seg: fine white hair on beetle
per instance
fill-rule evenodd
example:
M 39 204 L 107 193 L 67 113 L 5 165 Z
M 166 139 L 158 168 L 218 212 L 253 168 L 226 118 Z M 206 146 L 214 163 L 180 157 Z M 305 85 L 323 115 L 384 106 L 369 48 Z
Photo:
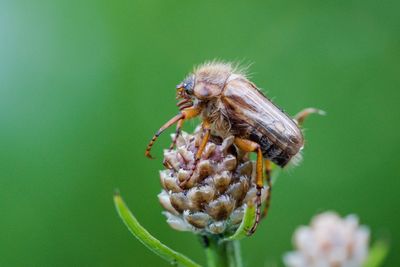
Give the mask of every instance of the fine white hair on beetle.
M 240 62 L 232 62 L 215 59 L 214 60 L 208 61 L 205 62 L 199 65 L 194 67 L 193 73 L 205 73 L 214 72 L 219 75 L 221 74 L 228 73 L 233 73 L 241 75 L 245 77 L 248 77 L 248 71 L 251 65 L 252 64 L 244 64 Z
M 297 166 L 301 163 L 303 159 L 302 150 L 300 150 L 297 154 L 292 157 L 288 164 L 285 168 L 286 169 L 290 169 Z

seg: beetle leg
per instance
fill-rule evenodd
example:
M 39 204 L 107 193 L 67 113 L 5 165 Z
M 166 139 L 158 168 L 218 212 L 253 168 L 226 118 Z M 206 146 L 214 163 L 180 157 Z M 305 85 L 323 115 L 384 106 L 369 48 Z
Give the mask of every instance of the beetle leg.
M 159 135 L 164 131 L 175 123 L 181 120 L 185 120 L 193 118 L 199 115 L 201 111 L 201 107 L 197 106 L 193 106 L 182 110 L 181 112 L 171 119 L 161 127 L 153 137 L 149 143 L 147 147 L 145 152 L 145 156 L 149 158 L 153 158 L 150 153 L 152 147 Z
M 189 173 L 188 177 L 184 181 L 180 183 L 180 187 L 183 187 L 192 177 L 199 161 L 210 137 L 210 127 L 211 125 L 209 121 L 207 120 L 203 120 L 202 127 L 203 134 L 202 138 L 201 143 L 197 151 L 195 156 L 195 160 L 193 165 Z
M 261 214 L 261 196 L 263 185 L 263 157 L 260 145 L 257 143 L 250 140 L 235 137 L 234 144 L 240 149 L 246 152 L 257 152 L 256 169 L 256 187 L 257 191 L 256 196 L 256 218 L 254 223 L 252 227 L 247 234 L 252 235 L 256 230 L 260 220 Z
M 183 119 L 184 117 L 185 116 L 181 113 L 171 119 L 160 128 L 153 137 L 149 143 L 147 147 L 145 152 L 145 156 L 152 159 L 153 158 L 150 153 L 151 149 L 158 137 L 164 131 L 178 121 Z
M 316 114 L 322 115 L 326 115 L 326 112 L 322 110 L 314 108 L 305 108 L 296 114 L 294 118 L 295 122 L 301 127 L 307 117 L 311 114 L 318 113 Z
M 181 129 L 184 121 L 184 119 L 180 119 L 177 124 L 176 131 L 171 144 L 169 148 L 169 151 L 171 151 L 175 146 L 178 138 L 181 133 Z M 168 169 L 172 170 L 173 169 L 170 163 L 166 161 L 166 159 L 163 160 L 163 165 Z
M 265 162 L 264 167 L 265 165 L 266 182 L 268 187 L 265 202 L 265 204 L 261 218 L 265 218 L 267 215 L 269 210 L 271 198 L 272 189 L 271 176 L 271 161 L 267 159 Z
M 178 121 L 175 134 L 171 144 L 169 148 L 169 150 L 171 150 L 175 147 L 177 140 L 181 133 L 181 129 L 183 125 L 184 119 L 182 119 Z

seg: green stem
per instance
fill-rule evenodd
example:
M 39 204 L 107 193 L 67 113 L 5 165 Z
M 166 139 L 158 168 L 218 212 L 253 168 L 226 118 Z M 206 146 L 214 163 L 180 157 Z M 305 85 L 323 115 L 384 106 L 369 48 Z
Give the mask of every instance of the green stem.
M 238 240 L 221 242 L 219 238 L 212 237 L 208 237 L 206 241 L 206 247 L 205 251 L 207 259 L 208 267 L 242 267 L 242 261 L 241 257 L 240 244 Z
M 228 256 L 232 257 L 230 259 L 231 265 L 229 266 L 236 267 L 243 267 L 241 253 L 240 241 L 236 240 L 235 241 L 229 242 L 228 243 L 228 248 L 227 246 L 228 252 Z

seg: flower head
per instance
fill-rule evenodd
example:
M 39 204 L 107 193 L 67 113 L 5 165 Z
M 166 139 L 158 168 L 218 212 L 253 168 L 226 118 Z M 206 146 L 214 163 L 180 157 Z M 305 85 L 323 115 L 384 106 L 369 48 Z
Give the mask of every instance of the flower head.
M 344 218 L 339 217 L 335 212 L 325 212 L 313 218 L 310 226 L 302 226 L 297 229 L 294 235 L 293 242 L 297 250 L 292 252 L 287 253 L 284 257 L 285 264 L 289 267 L 358 267 L 362 265 L 366 258 L 368 253 L 369 231 L 367 227 L 359 225 L 358 218 L 354 215 L 349 215 Z
M 191 179 L 181 188 L 180 183 L 186 180 L 192 167 L 195 162 L 194 157 L 201 138 L 201 133 L 197 130 L 193 135 L 183 132 L 177 140 L 177 149 L 164 151 L 164 160 L 172 167 L 159 172 L 163 189 L 158 196 L 160 202 L 165 210 L 164 214 L 167 218 L 167 222 L 172 228 L 182 231 L 190 231 L 200 234 L 215 234 L 230 233 L 236 230 L 242 221 L 246 205 L 250 201 L 255 201 L 256 191 L 254 180 L 254 163 L 238 151 L 233 144 L 234 137 L 231 136 L 223 140 L 213 136 L 207 145 Z

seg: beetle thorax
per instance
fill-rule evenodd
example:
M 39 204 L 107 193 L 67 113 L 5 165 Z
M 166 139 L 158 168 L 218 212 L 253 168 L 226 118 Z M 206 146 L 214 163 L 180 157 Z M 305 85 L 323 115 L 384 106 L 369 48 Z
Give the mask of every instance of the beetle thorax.
M 222 63 L 213 62 L 211 63 L 207 63 L 201 66 L 194 71 L 195 82 L 194 91 L 194 96 L 201 100 L 211 100 L 216 98 L 220 96 L 224 87 L 226 82 L 232 73 L 232 69 L 231 65 Z
M 223 105 L 220 99 L 219 98 L 215 98 L 214 100 L 208 101 L 204 108 L 202 113 L 202 117 L 207 120 L 211 123 L 211 128 L 213 135 L 219 136 L 223 138 L 225 138 L 231 135 L 232 135 L 231 130 L 231 124 L 230 124 L 228 116 L 225 114 L 224 110 L 225 110 Z

